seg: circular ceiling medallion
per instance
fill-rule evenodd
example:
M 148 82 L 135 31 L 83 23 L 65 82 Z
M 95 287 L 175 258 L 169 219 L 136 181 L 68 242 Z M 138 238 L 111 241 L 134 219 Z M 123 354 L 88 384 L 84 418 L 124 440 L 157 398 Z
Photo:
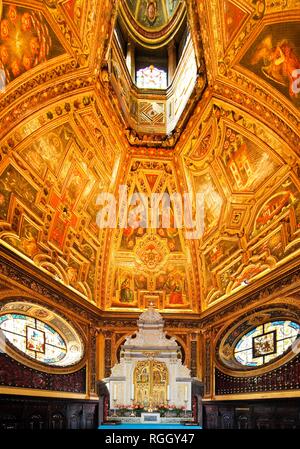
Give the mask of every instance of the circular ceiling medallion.
M 164 265 L 169 254 L 169 249 L 166 242 L 158 237 L 156 234 L 145 234 L 143 238 L 138 242 L 135 248 L 136 260 L 136 265 L 140 270 L 152 273 L 160 270 Z

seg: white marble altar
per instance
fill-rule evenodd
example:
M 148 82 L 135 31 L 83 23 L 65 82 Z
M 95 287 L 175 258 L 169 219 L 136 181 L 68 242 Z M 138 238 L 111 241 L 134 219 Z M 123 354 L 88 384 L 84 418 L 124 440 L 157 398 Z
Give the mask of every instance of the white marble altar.
M 191 381 L 190 370 L 182 364 L 180 348 L 174 338 L 168 339 L 164 330 L 164 321 L 161 316 L 152 306 L 139 316 L 138 325 L 138 331 L 132 336 L 127 338 L 121 350 L 120 362 L 113 367 L 111 376 L 106 380 L 110 393 L 110 409 L 117 409 L 121 405 L 130 405 L 134 403 L 143 403 L 151 409 L 151 405 L 155 407 L 159 402 L 178 408 L 183 407 L 191 411 Z M 137 377 L 143 366 L 145 366 L 144 374 Z M 150 371 L 152 378 L 148 379 Z M 143 400 L 140 399 L 144 393 Z

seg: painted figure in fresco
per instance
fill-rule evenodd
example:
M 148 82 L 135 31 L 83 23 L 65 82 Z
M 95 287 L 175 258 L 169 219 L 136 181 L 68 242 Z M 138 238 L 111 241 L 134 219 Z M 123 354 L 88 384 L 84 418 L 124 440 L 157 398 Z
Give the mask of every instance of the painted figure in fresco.
M 127 303 L 129 303 L 133 301 L 133 292 L 130 288 L 129 278 L 127 278 L 122 282 L 121 287 L 120 302 Z
M 54 172 L 57 168 L 57 166 L 62 156 L 64 149 L 62 139 L 57 135 L 53 132 L 49 132 L 47 135 L 42 137 L 30 147 L 25 149 L 24 155 L 32 167 L 38 171 L 44 170 L 44 163 L 48 167 Z
M 182 286 L 181 279 L 180 280 L 178 276 L 175 276 L 171 274 L 168 278 L 165 287 L 169 292 L 170 290 L 170 295 L 169 304 L 172 305 L 179 305 L 183 304 Z
M 146 13 L 147 14 L 145 14 L 150 23 L 154 23 L 158 15 L 157 5 L 157 1 L 155 0 L 147 0 Z
M 67 276 L 70 283 L 71 284 L 76 282 L 78 277 L 78 270 L 76 268 L 72 267 L 68 267 L 67 272 Z
M 139 274 L 141 275 L 135 276 L 134 282 L 135 284 L 135 288 L 140 290 L 148 288 L 147 287 L 147 278 L 143 274 Z
M 262 61 L 262 71 L 264 75 L 273 80 L 273 81 L 289 88 L 289 93 L 291 97 L 295 97 L 298 95 L 295 91 L 294 87 L 296 79 L 300 79 L 299 68 L 300 70 L 300 59 L 295 50 L 293 43 L 285 39 L 277 42 L 273 47 L 272 36 L 268 35 L 257 48 L 250 62 L 255 65 Z
M 172 291 L 171 291 L 169 303 L 173 305 L 176 305 L 183 304 L 182 288 L 181 283 L 177 280 L 176 279 L 173 288 L 172 286 Z

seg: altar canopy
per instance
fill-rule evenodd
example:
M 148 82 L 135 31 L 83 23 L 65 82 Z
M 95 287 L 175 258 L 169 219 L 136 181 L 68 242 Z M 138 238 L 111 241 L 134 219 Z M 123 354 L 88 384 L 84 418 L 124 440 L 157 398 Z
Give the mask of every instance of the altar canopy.
M 164 321 L 159 313 L 151 307 L 142 314 L 137 322 L 138 330 L 135 334 L 127 338 L 120 351 L 120 362 L 113 367 L 111 376 L 107 380 L 110 396 L 110 408 L 115 410 L 124 405 L 135 405 L 152 410 L 161 405 L 166 405 L 171 407 L 191 409 L 191 381 L 190 370 L 182 362 L 181 350 L 174 338 L 167 338 L 164 328 Z

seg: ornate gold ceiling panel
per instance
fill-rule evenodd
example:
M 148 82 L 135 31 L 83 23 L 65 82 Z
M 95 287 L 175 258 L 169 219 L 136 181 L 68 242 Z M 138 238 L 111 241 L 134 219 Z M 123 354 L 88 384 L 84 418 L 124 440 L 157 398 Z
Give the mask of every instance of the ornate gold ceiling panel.
M 203 56 L 202 41 L 208 79 L 208 86 L 168 150 L 141 138 L 138 143 L 128 133 L 109 79 L 110 50 L 119 2 L 104 0 L 26 0 L 0 2 L 0 68 L 5 84 L 0 86 L 0 243 L 36 266 L 72 292 L 108 311 L 137 311 L 152 302 L 168 313 L 197 313 L 243 294 L 271 275 L 275 277 L 285 271 L 300 252 L 300 190 L 299 83 L 295 71 L 300 71 L 299 0 L 237 0 L 186 0 L 188 15 L 199 70 Z M 172 225 L 165 229 L 100 229 L 97 225 L 97 198 L 100 192 L 117 193 L 120 185 L 126 185 L 130 193 L 205 192 L 205 229 L 201 238 L 189 241 L 184 238 L 184 230 Z M 155 12 L 155 2 L 144 2 L 150 16 Z
M 175 211 L 171 206 L 169 227 L 134 226 L 121 228 L 112 232 L 111 238 L 114 243 L 110 249 L 109 262 L 106 274 L 108 278 L 106 296 L 106 301 L 102 308 L 111 310 L 134 309 L 142 309 L 153 302 L 158 309 L 174 311 L 198 312 L 200 305 L 197 301 L 195 291 L 199 289 L 196 285 L 198 277 L 197 272 L 193 273 L 192 265 L 195 254 L 194 242 L 185 241 L 183 230 L 175 227 Z M 182 187 L 174 166 L 171 162 L 163 162 L 155 160 L 133 160 L 124 179 L 124 184 L 128 190 L 128 197 L 143 193 L 147 199 L 154 193 L 160 196 L 180 191 Z M 138 197 L 130 203 L 128 213 L 136 211 L 137 203 L 142 200 Z M 148 216 L 150 224 L 151 209 L 146 203 L 145 207 L 148 211 Z M 136 218 L 138 224 L 140 219 Z
M 245 288 L 265 273 L 281 265 L 283 260 L 289 260 L 293 252 L 299 252 L 299 203 L 300 199 L 298 171 L 299 169 L 297 153 L 291 151 L 289 146 L 273 132 L 249 114 L 243 114 L 236 108 L 230 107 L 225 103 L 216 100 L 203 115 L 183 152 L 187 174 L 196 191 L 205 191 L 205 231 L 199 246 L 199 254 L 202 271 L 202 297 L 208 307 L 228 297 L 236 290 Z

